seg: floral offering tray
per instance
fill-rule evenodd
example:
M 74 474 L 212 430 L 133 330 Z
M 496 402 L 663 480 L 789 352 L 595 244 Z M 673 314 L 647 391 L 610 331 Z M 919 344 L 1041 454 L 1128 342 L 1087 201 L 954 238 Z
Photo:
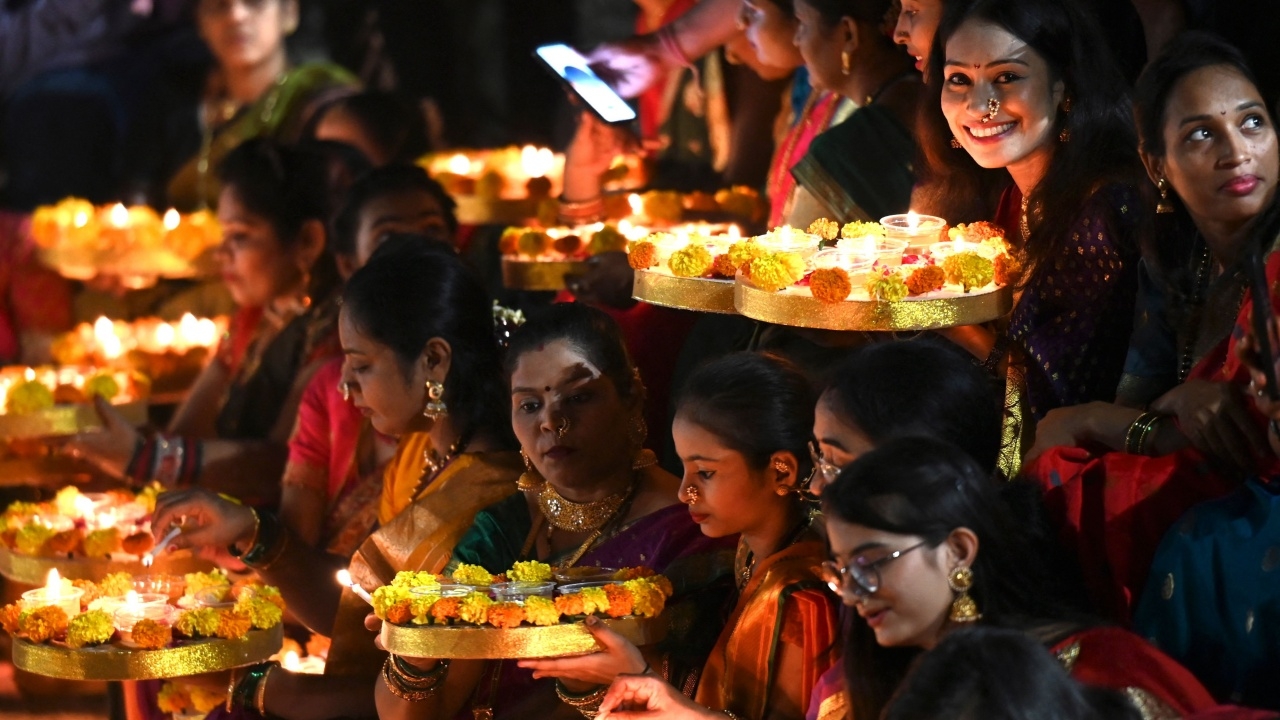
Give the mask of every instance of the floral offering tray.
M 755 287 L 748 282 L 740 280 L 734 287 L 735 306 L 740 314 L 759 321 L 788 326 L 839 331 L 920 331 L 988 322 L 1005 316 L 1013 307 L 1013 289 L 1005 285 L 986 292 L 959 293 L 946 297 L 910 298 L 894 302 L 875 300 L 848 300 L 837 303 L 824 303 L 802 288 L 788 288 L 779 292 L 768 292 Z
M 145 568 L 138 559 L 66 557 L 27 556 L 0 546 L 0 575 L 13 582 L 35 586 L 45 582 L 49 570 L 56 569 L 66 579 L 99 581 L 112 573 L 123 572 L 140 575 L 148 573 L 180 575 L 211 570 L 215 566 L 211 561 L 198 557 L 187 550 L 156 554 L 153 565 Z
M 602 649 L 582 622 L 541 627 L 537 626 L 506 628 L 451 626 L 399 626 L 385 622 L 381 634 L 382 643 L 389 652 L 409 657 L 465 659 L 514 659 L 568 656 L 591 653 Z M 631 617 L 601 620 L 604 624 L 638 646 L 657 643 L 666 637 L 667 625 L 664 618 Z
M 637 270 L 634 277 L 633 297 L 638 300 L 661 306 L 685 310 L 725 314 L 737 314 L 734 302 L 734 285 L 733 280 L 681 277 L 657 271 Z
M 548 261 L 526 260 L 504 257 L 502 261 L 502 273 L 503 283 L 506 288 L 514 290 L 539 291 L 559 291 L 565 289 L 565 276 L 569 274 L 579 274 L 585 272 L 587 267 L 585 260 L 570 260 Z
M 155 650 L 146 650 L 115 645 L 105 645 L 77 649 L 57 644 L 38 644 L 19 638 L 13 640 L 13 662 L 19 670 L 61 679 L 118 681 L 172 678 L 226 670 L 262 662 L 280 650 L 283 642 L 283 625 L 277 625 L 271 629 L 250 631 L 244 638 L 237 640 L 210 639 L 194 640 L 172 647 Z
M 0 413 L 0 439 L 14 439 L 66 436 L 102 428 L 101 420 L 92 404 L 86 403 L 60 404 L 23 414 Z M 148 403 L 145 399 L 113 405 L 114 409 L 121 413 L 127 421 L 136 426 L 145 425 L 148 420 Z

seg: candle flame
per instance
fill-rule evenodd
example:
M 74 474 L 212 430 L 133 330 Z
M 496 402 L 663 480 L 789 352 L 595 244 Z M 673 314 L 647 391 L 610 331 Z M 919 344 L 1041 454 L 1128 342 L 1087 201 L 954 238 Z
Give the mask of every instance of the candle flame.
M 643 213 L 643 201 L 640 195 L 634 193 L 630 193 L 627 198 L 630 209 L 632 215 L 639 216 Z
M 60 597 L 62 586 L 62 580 L 56 568 L 51 568 L 47 574 L 45 587 L 46 591 L 46 600 L 51 601 L 56 601 Z
M 24 371 L 24 380 L 28 382 L 36 380 L 36 374 L 34 368 L 27 367 Z
M 294 650 L 290 650 L 285 653 L 282 662 L 282 667 L 288 671 L 295 672 L 300 668 L 300 661 L 298 653 Z
M 349 587 L 353 585 L 353 581 L 349 572 L 347 569 L 342 569 L 336 572 L 336 577 L 339 584 Z
M 452 156 L 447 162 L 447 168 L 450 173 L 456 175 L 465 175 L 469 173 L 471 168 L 471 162 L 465 154 L 458 153 Z
M 82 228 L 88 225 L 89 219 L 89 214 L 82 210 L 76 212 L 73 218 L 73 225 L 77 228 Z
M 728 229 L 727 234 L 731 240 L 736 241 L 741 238 L 741 231 L 739 227 L 735 224 L 731 224 Z
M 109 360 L 117 359 L 123 352 L 121 340 L 116 333 L 114 325 L 110 319 L 100 316 L 95 322 L 93 328 L 94 337 L 102 351 L 103 356 Z
M 155 335 L 156 343 L 162 348 L 166 349 L 173 345 L 175 338 L 175 331 L 173 326 L 168 323 L 162 323 L 157 326 Z
M 166 231 L 172 231 L 177 228 L 180 223 L 180 214 L 174 208 L 170 208 L 163 216 L 163 224 Z
M 907 225 L 909 229 L 914 230 L 918 228 L 920 220 L 919 219 L 919 215 L 913 211 L 909 210 L 906 217 Z
M 131 608 L 136 608 L 140 606 L 141 602 L 139 594 L 134 590 L 129 590 L 125 597 L 125 606 Z
M 521 150 L 520 166 L 524 174 L 531 178 L 538 177 L 544 177 L 551 170 L 554 163 L 554 155 L 550 149 L 526 145 Z
M 122 229 L 127 227 L 129 223 L 129 213 L 127 208 L 122 203 L 118 203 L 111 208 L 109 215 L 110 222 L 114 227 Z

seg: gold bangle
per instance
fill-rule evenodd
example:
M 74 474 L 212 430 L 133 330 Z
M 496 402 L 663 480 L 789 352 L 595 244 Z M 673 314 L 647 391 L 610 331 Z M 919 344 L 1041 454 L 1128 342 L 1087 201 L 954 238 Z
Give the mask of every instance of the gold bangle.
M 256 571 L 262 571 L 268 569 L 284 555 L 289 543 L 290 533 L 287 528 L 281 527 L 280 531 L 281 535 L 277 541 L 273 553 L 270 557 L 258 562 L 251 564 L 246 562 L 245 565 Z
M 256 688 L 254 705 L 258 714 L 264 718 L 268 716 L 265 707 L 265 693 L 268 680 L 272 671 L 276 669 L 277 665 L 271 665 L 265 671 Z
M 399 672 L 395 667 L 392 657 L 390 655 L 384 663 L 381 675 L 384 683 L 390 692 L 397 697 L 408 702 L 417 702 L 433 696 L 443 682 L 447 669 L 447 664 L 443 663 L 431 672 L 439 674 L 434 680 L 431 686 L 422 688 L 406 687 L 403 683 Z
M 1148 411 L 1141 414 L 1130 424 L 1126 432 L 1124 444 L 1124 449 L 1127 454 L 1140 454 L 1140 442 L 1142 434 L 1146 432 L 1150 424 L 1161 416 L 1156 413 Z
M 595 718 L 599 711 L 600 706 L 608 690 L 608 686 L 602 686 L 584 695 L 579 695 L 568 692 L 561 681 L 558 678 L 555 684 L 557 695 L 562 702 L 576 709 L 586 718 L 590 719 Z

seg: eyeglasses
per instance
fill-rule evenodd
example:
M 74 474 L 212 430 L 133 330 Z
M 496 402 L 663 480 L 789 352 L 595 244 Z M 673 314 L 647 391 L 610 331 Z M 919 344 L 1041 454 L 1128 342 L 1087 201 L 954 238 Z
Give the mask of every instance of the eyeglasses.
M 817 442 L 810 440 L 809 447 L 813 466 L 823 480 L 824 485 L 828 485 L 834 482 L 842 468 L 828 461 L 823 455 Z
M 834 593 L 841 594 L 848 580 L 852 579 L 854 583 L 853 591 L 855 595 L 865 596 L 877 592 L 881 586 L 880 567 L 887 563 L 927 544 L 923 541 L 910 547 L 893 552 L 874 561 L 868 561 L 860 556 L 853 559 L 848 565 L 842 566 L 833 561 L 824 561 L 821 565 L 821 575 Z

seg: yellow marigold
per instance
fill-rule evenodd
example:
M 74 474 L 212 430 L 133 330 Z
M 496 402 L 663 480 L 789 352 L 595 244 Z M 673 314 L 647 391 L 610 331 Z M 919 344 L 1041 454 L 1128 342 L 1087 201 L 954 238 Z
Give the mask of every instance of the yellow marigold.
M 409 589 L 423 587 L 437 587 L 440 585 L 439 576 L 430 572 L 420 571 L 399 571 L 393 579 L 391 585 L 397 587 Z
M 192 709 L 192 701 L 184 687 L 174 682 L 166 682 L 161 686 L 156 700 L 157 708 L 163 712 L 172 714 L 185 713 Z
M 1023 264 L 1018 257 L 1011 254 L 1001 254 L 994 259 L 994 281 L 1000 286 L 1015 285 L 1020 281 L 1023 270 Z
M 54 403 L 53 393 L 43 384 L 35 380 L 20 382 L 11 388 L 7 396 L 5 406 L 5 413 L 19 415 L 34 413 L 52 407 Z
M 253 626 L 249 615 L 234 608 L 221 608 L 216 610 L 217 618 L 217 625 L 213 634 L 220 639 L 237 640 L 245 637 Z
M 87 609 L 90 603 L 102 596 L 98 585 L 92 581 L 83 579 L 76 579 L 71 581 L 73 586 L 82 591 L 81 600 L 81 606 L 82 610 Z
M 101 372 L 85 380 L 83 391 L 87 400 L 99 395 L 109 402 L 119 395 L 121 388 L 113 374 L 108 372 Z
M 727 253 L 729 261 L 734 265 L 735 273 L 748 263 L 765 253 L 765 249 L 757 242 L 752 239 L 749 239 L 731 244 Z
M 410 609 L 413 624 L 423 625 L 430 623 L 430 610 L 442 597 L 438 594 L 419 594 L 415 593 L 410 602 Z
M 46 503 L 34 503 L 18 501 L 10 504 L 5 510 L 4 515 L 5 526 L 14 529 L 19 528 L 32 520 L 35 516 L 44 514 L 50 511 Z
M 401 601 L 410 601 L 411 595 L 408 588 L 392 584 L 379 587 L 371 594 L 373 610 L 376 616 L 383 620 L 387 620 L 387 612 L 390 607 Z
M 711 272 L 714 276 L 722 278 L 731 278 L 735 277 L 738 269 L 733 263 L 727 254 L 720 254 L 714 256 Z
M 558 612 L 562 615 L 570 617 L 584 615 L 585 611 L 583 599 L 580 593 L 565 595 L 561 595 L 555 598 L 554 603 Z
M 674 589 L 670 580 L 664 575 L 655 575 L 649 578 L 649 582 L 661 592 L 665 598 L 670 598 L 674 593 Z
M 0 609 L 0 628 L 11 635 L 18 632 L 23 609 L 16 603 L 10 603 Z
M 511 602 L 497 602 L 488 607 L 487 622 L 491 625 L 498 628 L 515 628 L 520 626 L 524 619 L 524 609 L 519 603 Z
M 431 618 L 437 623 L 442 624 L 460 618 L 461 598 L 453 597 L 444 597 L 433 604 L 430 609 Z
M 412 601 L 408 599 L 401 599 L 386 608 L 386 621 L 396 625 L 408 625 L 413 621 L 414 617 L 412 606 Z
M 111 640 L 115 632 L 112 616 L 101 610 L 96 610 L 78 614 L 69 621 L 66 633 L 67 644 L 73 648 L 79 648 L 103 644 Z
M 644 617 L 655 617 L 664 610 L 666 597 L 659 587 L 646 579 L 637 579 L 624 582 L 623 586 L 630 592 L 633 602 L 633 614 Z
M 131 638 L 133 643 L 145 649 L 159 649 L 167 647 L 172 641 L 173 637 L 172 627 L 148 618 L 144 618 L 135 623 L 131 632 Z
M 859 221 L 854 221 L 844 225 L 840 231 L 841 238 L 852 239 L 870 236 L 875 237 L 883 237 L 886 235 L 884 227 L 878 223 Z
M 280 605 L 268 598 L 257 594 L 253 594 L 241 598 L 235 605 L 236 612 L 246 615 L 251 621 L 252 626 L 257 629 L 271 629 L 282 622 L 283 610 Z
M 873 299 L 888 302 L 899 302 L 908 296 L 908 289 L 904 281 L 897 273 L 890 272 L 885 274 L 873 273 L 868 280 L 867 287 L 867 292 Z
M 25 614 L 20 623 L 20 632 L 29 640 L 34 643 L 42 643 L 52 639 L 56 639 L 64 637 L 67 630 L 69 620 L 66 613 L 60 606 L 45 606 Z
M 31 522 L 21 528 L 15 535 L 15 548 L 19 553 L 29 555 L 38 555 L 44 553 L 46 544 L 56 533 L 52 528 L 39 523 Z
M 121 549 L 121 536 L 119 530 L 113 527 L 96 530 L 87 534 L 83 541 L 85 556 L 92 558 L 103 558 Z
M 494 604 L 492 599 L 485 593 L 479 592 L 472 592 L 463 598 L 459 606 L 458 613 L 460 620 L 480 626 L 486 622 L 489 608 Z
M 197 686 L 192 686 L 188 691 L 192 707 L 195 712 L 207 715 L 216 708 L 225 705 L 226 697 L 226 692 Z
M 492 574 L 484 568 L 478 565 L 460 564 L 453 573 L 453 579 L 455 583 L 466 585 L 481 586 L 487 586 L 492 584 L 493 580 Z
M 187 610 L 178 615 L 173 627 L 181 635 L 191 638 L 206 637 L 214 637 L 217 632 L 220 620 L 218 610 L 211 607 L 203 607 Z
M 531 596 L 526 598 L 523 607 L 524 619 L 533 625 L 546 626 L 557 625 L 560 621 L 561 612 L 557 607 L 557 603 L 550 599 L 538 596 Z
M 595 255 L 606 252 L 626 250 L 627 238 L 618 231 L 616 227 L 606 224 L 599 230 L 593 233 L 587 247 L 588 254 Z
M 553 247 L 556 251 L 565 255 L 575 255 L 581 252 L 584 248 L 585 244 L 582 238 L 576 234 L 568 234 L 555 239 L 553 243 Z
M 609 606 L 607 612 L 609 616 L 614 618 L 623 617 L 632 613 L 634 605 L 634 600 L 629 590 L 618 584 L 610 584 L 603 587 Z
M 816 299 L 824 303 L 832 304 L 843 302 L 849 295 L 852 290 L 852 285 L 848 273 L 842 268 L 822 268 L 814 271 L 809 280 L 812 294 Z
M 628 256 L 628 262 L 631 267 L 636 270 L 645 270 L 658 265 L 657 249 L 654 243 L 647 241 L 640 241 L 631 245 Z
M 548 250 L 551 246 L 551 240 L 547 234 L 538 230 L 528 229 L 518 237 L 517 246 L 518 252 L 523 255 L 532 256 L 537 256 L 542 254 Z
M 683 199 L 680 193 L 675 191 L 648 191 L 642 195 L 642 205 L 644 214 L 650 218 L 659 222 L 676 223 L 680 221 L 683 215 Z
M 207 572 L 188 573 L 184 575 L 186 586 L 185 592 L 187 596 L 195 596 L 204 590 L 214 588 L 222 588 L 219 600 L 225 600 L 230 591 L 231 583 L 229 579 L 220 568 Z
M 825 218 L 820 218 L 811 223 L 807 231 L 812 234 L 817 235 L 827 241 L 834 240 L 837 238 L 840 232 L 840 225 L 835 221 Z
M 501 254 L 506 255 L 514 255 L 519 253 L 519 247 L 518 243 L 520 238 L 526 230 L 526 228 L 520 227 L 507 227 L 501 234 L 499 242 L 499 249 Z
M 943 268 L 950 282 L 961 285 L 965 292 L 975 288 L 981 288 L 992 282 L 994 278 L 994 265 L 991 261 L 975 252 L 961 252 L 947 257 L 943 262 Z
M 611 575 L 612 579 L 623 581 L 628 580 L 651 576 L 655 574 L 654 570 L 650 568 L 639 566 L 641 567 L 623 568 L 616 571 Z
M 98 588 L 100 596 L 112 597 L 125 597 L 129 591 L 133 589 L 133 579 L 132 575 L 126 572 L 117 572 L 106 575 L 98 584 Z
M 961 223 L 947 230 L 948 240 L 964 240 L 975 243 L 981 243 L 992 238 L 1005 238 L 1005 232 L 1002 228 L 990 222 L 984 221 L 980 221 L 972 223 Z
M 793 284 L 804 277 L 806 270 L 804 261 L 796 254 L 787 252 L 765 254 L 752 260 L 750 266 L 750 278 L 753 284 L 757 287 L 767 292 L 776 292 Z
M 551 565 L 535 561 L 516 561 L 507 574 L 508 580 L 514 582 L 546 582 L 552 579 L 552 570 Z
M 588 587 L 577 593 L 582 596 L 584 614 L 599 614 L 606 613 L 609 608 L 609 598 L 602 587 Z
M 754 221 L 762 218 L 764 210 L 758 191 L 751 187 L 738 185 L 727 189 L 722 189 L 716 192 L 714 198 L 721 211 L 739 217 Z
M 700 277 L 704 275 L 712 268 L 713 258 L 709 250 L 701 244 L 691 244 L 671 254 L 668 265 L 673 274 L 679 277 Z
M 162 490 L 162 486 L 157 482 L 153 481 L 141 489 L 135 497 L 134 501 L 141 505 L 148 513 L 154 512 L 157 497 Z
M 942 289 L 946 279 L 946 273 L 941 267 L 934 265 L 923 265 L 913 270 L 907 277 L 905 282 L 911 296 L 917 296 Z

